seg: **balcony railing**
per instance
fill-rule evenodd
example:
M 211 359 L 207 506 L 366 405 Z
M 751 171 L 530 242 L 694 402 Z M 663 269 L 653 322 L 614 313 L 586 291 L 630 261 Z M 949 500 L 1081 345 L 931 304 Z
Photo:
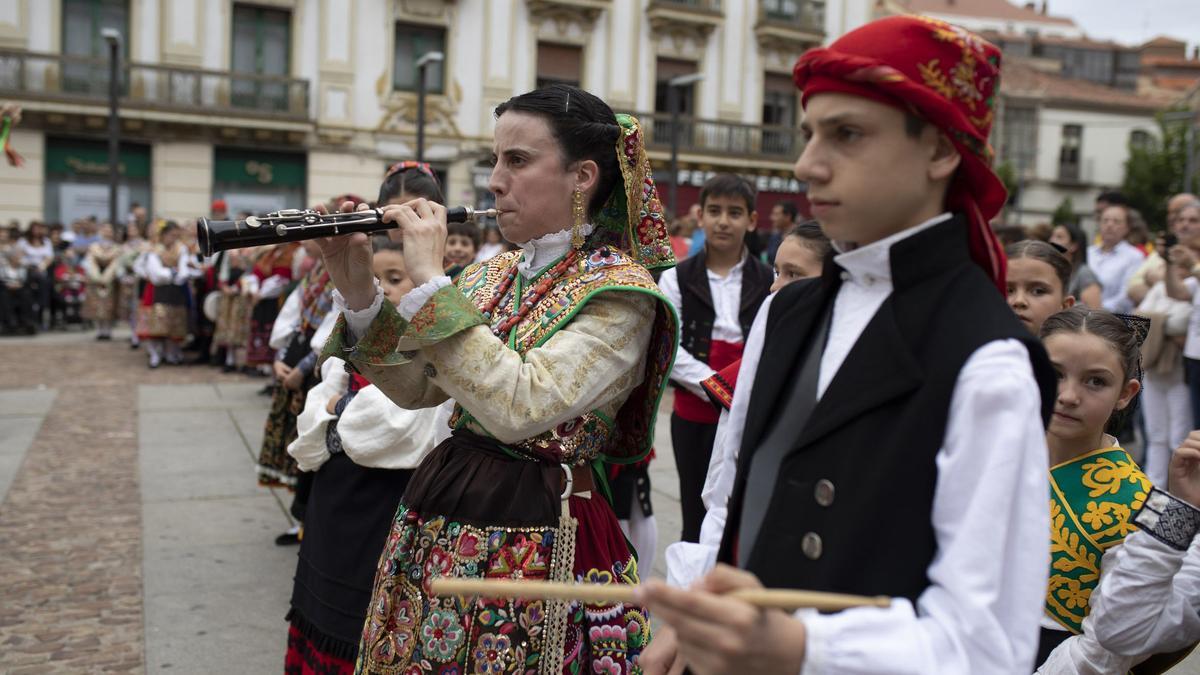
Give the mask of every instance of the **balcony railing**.
M 789 126 L 755 125 L 687 117 L 679 117 L 677 121 L 679 132 L 679 152 L 770 159 L 781 161 L 794 161 L 805 146 L 800 130 Z M 638 113 L 637 115 L 647 132 L 646 139 L 647 146 L 652 150 L 665 151 L 670 149 L 673 122 L 670 113 Z
M 808 32 L 822 33 L 824 29 L 824 3 L 812 0 L 761 0 L 759 20 L 779 27 Z
M 216 112 L 234 116 L 249 116 L 301 121 L 309 120 L 309 82 L 304 79 L 141 63 L 123 63 L 121 70 L 121 105 L 132 107 L 184 112 Z M 0 50 L 0 96 L 19 97 L 82 103 L 105 103 L 108 97 L 109 67 L 108 59 L 22 51 Z

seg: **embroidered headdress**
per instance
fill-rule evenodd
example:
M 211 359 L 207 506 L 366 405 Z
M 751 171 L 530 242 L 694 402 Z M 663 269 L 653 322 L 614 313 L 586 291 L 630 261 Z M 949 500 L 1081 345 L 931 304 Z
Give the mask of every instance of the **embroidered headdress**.
M 671 247 L 662 206 L 658 196 L 645 146 L 641 125 L 634 116 L 626 114 L 616 114 L 616 121 L 620 131 L 615 147 L 621 171 L 623 187 L 617 186 L 595 219 L 596 230 L 591 237 L 592 245 L 610 245 L 628 252 L 642 265 L 650 270 L 673 267 L 676 261 Z
M 897 16 L 874 21 L 844 35 L 826 48 L 810 49 L 795 63 L 793 76 L 805 104 L 814 95 L 831 92 L 851 94 L 909 110 L 934 125 L 949 138 L 963 158 L 947 195 L 947 208 L 964 213 L 970 223 L 969 243 L 972 257 L 1005 293 L 1005 259 L 1002 247 L 988 223 L 1004 205 L 1008 193 L 991 167 L 994 152 L 987 141 L 994 118 L 995 95 L 999 87 L 1001 51 L 975 34 L 942 21 L 922 16 Z

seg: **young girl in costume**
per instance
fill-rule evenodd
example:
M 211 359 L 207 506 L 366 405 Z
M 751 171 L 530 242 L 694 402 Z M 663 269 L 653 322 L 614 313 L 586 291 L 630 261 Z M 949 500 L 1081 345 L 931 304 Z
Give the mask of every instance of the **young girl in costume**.
M 99 240 L 89 246 L 83 262 L 87 283 L 87 289 L 84 301 L 83 318 L 96 323 L 98 340 L 110 340 L 113 325 L 119 314 L 119 282 L 121 247 L 114 242 L 112 224 L 105 223 L 101 225 L 98 232 Z
M 249 286 L 249 269 L 252 265 L 254 253 L 252 249 L 233 249 L 222 254 L 217 265 L 217 288 L 220 293 L 213 340 L 213 349 L 225 349 L 224 372 L 233 372 L 244 365 L 244 356 L 249 334 L 249 317 L 252 301 Z
M 1008 246 L 1005 251 L 1008 259 L 1007 280 L 1007 297 L 1009 305 L 1020 320 L 1034 335 L 1038 335 L 1046 319 L 1063 310 L 1074 306 L 1076 299 L 1066 292 L 1072 275 L 1071 262 L 1049 243 L 1033 240 L 1025 240 Z
M 187 335 L 187 293 L 185 285 L 190 278 L 191 270 L 185 245 L 179 241 L 180 227 L 173 221 L 166 221 L 159 234 L 159 243 L 142 259 L 142 270 L 146 283 L 138 313 L 137 333 L 140 340 L 147 343 L 150 368 L 157 368 L 165 357 L 168 363 L 177 364 L 182 362 L 181 344 Z
M 1127 413 L 1140 389 L 1139 343 L 1149 322 L 1139 317 L 1120 318 L 1104 311 L 1075 307 L 1046 318 L 1041 330 L 1042 339 L 1059 377 L 1059 388 L 1047 437 L 1050 459 L 1051 564 L 1037 660 L 1040 673 L 1123 673 L 1143 658 L 1121 657 L 1102 648 L 1088 629 L 1089 612 L 1094 610 L 1104 554 L 1120 544 L 1134 528 L 1132 516 L 1144 503 L 1153 486 L 1130 456 L 1107 431 Z

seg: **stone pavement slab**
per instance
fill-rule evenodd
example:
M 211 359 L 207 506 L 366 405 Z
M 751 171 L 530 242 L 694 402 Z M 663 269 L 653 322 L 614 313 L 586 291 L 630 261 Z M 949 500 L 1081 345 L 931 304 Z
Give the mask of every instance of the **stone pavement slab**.
M 286 615 L 295 565 L 296 547 L 276 548 L 272 539 L 291 524 L 283 508 L 291 496 L 256 486 L 254 467 L 258 445 L 248 445 L 246 431 L 238 427 L 237 417 L 242 417 L 247 430 L 264 425 L 269 399 L 255 395 L 261 383 L 143 386 L 139 390 L 139 455 L 141 468 L 146 669 L 147 673 L 210 672 L 279 673 L 286 645 Z

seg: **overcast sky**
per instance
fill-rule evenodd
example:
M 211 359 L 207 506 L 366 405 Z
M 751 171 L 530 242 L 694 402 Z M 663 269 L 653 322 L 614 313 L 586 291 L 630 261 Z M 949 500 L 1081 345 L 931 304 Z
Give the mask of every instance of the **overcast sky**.
M 1187 41 L 1193 46 L 1200 44 L 1200 0 L 1049 0 L 1049 14 L 1071 18 L 1092 38 L 1109 39 L 1128 44 L 1139 44 L 1161 34 Z M 1013 0 L 1014 4 L 1024 4 L 1017 0 Z

